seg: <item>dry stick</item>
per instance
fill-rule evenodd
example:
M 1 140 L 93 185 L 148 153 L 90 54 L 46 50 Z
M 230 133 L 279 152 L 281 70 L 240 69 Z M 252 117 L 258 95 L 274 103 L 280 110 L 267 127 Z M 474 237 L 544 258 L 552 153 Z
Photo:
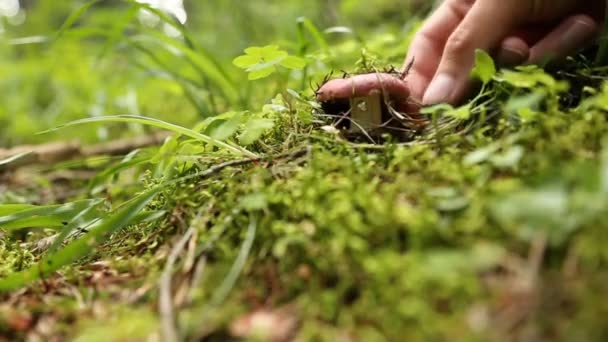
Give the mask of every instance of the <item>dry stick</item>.
M 208 169 L 190 176 L 183 177 L 183 178 L 179 180 L 186 180 L 192 178 L 206 178 L 216 174 L 222 171 L 227 168 L 232 167 L 241 166 L 253 163 L 266 161 L 270 161 L 280 159 L 293 159 L 301 157 L 310 154 L 311 150 L 310 146 L 293 152 L 291 152 L 275 156 L 270 156 L 251 158 L 235 160 L 226 162 L 213 166 Z
M 201 282 L 207 263 L 207 259 L 206 255 L 201 255 L 196 262 L 193 273 L 191 279 L 190 285 L 190 289 L 186 295 L 185 303 L 188 304 L 192 303 L 194 296 L 193 289 L 198 288 Z
M 0 171 L 9 170 L 13 170 L 21 167 L 40 164 L 47 165 L 74 159 L 90 157 L 100 155 L 121 155 L 126 154 L 136 149 L 147 147 L 160 144 L 168 137 L 173 134 L 165 131 L 150 135 L 127 139 L 122 139 L 99 144 L 91 146 L 81 146 L 81 144 L 75 141 L 69 142 L 57 142 L 39 145 L 25 145 L 7 149 L 0 149 Z
M 528 258 L 528 272 L 530 279 L 531 284 L 535 285 L 543 263 L 545 256 L 547 248 L 548 238 L 546 233 L 539 233 L 534 239 L 531 244 L 529 253 Z
M 163 273 L 159 282 L 159 310 L 161 317 L 161 327 L 164 341 L 173 342 L 179 341 L 179 334 L 177 324 L 174 313 L 174 308 L 171 285 L 173 272 L 173 269 L 178 257 L 185 248 L 188 242 L 193 235 L 195 230 L 192 225 L 174 247 L 168 257 Z

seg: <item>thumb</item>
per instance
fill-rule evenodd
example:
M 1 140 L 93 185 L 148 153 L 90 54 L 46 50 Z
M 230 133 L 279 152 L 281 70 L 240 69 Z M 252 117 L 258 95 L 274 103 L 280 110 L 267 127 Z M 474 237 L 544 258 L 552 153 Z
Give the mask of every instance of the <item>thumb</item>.
M 522 15 L 520 8 L 522 1 L 508 0 L 501 1 L 483 0 L 477 0 L 460 24 L 452 33 L 446 42 L 440 63 L 432 81 L 427 89 L 423 98 L 423 105 L 431 105 L 443 102 L 456 103 L 466 91 L 469 81 L 469 75 L 474 63 L 475 49 L 490 51 L 499 45 L 502 41 L 517 24 Z

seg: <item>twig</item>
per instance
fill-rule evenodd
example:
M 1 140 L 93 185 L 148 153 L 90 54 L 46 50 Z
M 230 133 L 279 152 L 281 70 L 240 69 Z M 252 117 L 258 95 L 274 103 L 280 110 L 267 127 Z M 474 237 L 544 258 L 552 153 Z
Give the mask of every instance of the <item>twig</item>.
M 201 255 L 196 262 L 191 279 L 190 284 L 190 289 L 186 295 L 185 303 L 188 304 L 192 302 L 194 297 L 194 289 L 198 288 L 201 282 L 207 263 L 207 259 L 206 255 Z
M 179 341 L 179 334 L 176 321 L 175 319 L 171 285 L 173 276 L 173 269 L 178 257 L 185 248 L 188 242 L 194 234 L 195 229 L 192 225 L 174 247 L 169 255 L 162 275 L 159 282 L 159 310 L 161 318 L 161 327 L 164 341 L 173 342 Z
M 43 165 L 48 165 L 79 158 L 83 158 L 101 155 L 122 155 L 137 149 L 160 144 L 171 134 L 167 132 L 160 132 L 151 135 L 127 139 L 122 139 L 90 146 L 82 146 L 78 141 L 64 142 L 57 142 L 39 145 L 23 145 L 8 149 L 0 149 L 0 171 L 9 170 L 13 170 L 21 167 L 40 164 Z
M 545 255 L 548 241 L 546 233 L 540 233 L 532 242 L 529 253 L 528 258 L 528 270 L 531 282 L 535 283 L 541 270 Z
M 198 178 L 206 178 L 211 176 L 217 174 L 227 168 L 232 167 L 247 165 L 248 164 L 266 161 L 272 161 L 282 159 L 295 159 L 310 154 L 311 147 L 307 147 L 296 151 L 274 156 L 260 157 L 243 159 L 230 161 L 215 165 L 206 170 L 199 172 L 191 176 Z M 189 175 L 186 179 L 191 177 Z
M 415 62 L 415 57 L 413 57 L 408 63 L 400 75 L 400 79 L 404 80 L 409 74 L 409 73 L 413 66 Z

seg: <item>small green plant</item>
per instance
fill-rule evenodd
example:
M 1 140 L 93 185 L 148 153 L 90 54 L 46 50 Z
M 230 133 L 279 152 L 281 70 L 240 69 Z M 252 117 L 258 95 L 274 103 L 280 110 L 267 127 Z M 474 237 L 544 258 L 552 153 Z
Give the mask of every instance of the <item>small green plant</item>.
M 494 62 L 491 56 L 486 52 L 482 50 L 478 49 L 475 54 L 475 66 L 472 72 L 472 77 L 478 78 L 485 85 L 489 83 L 496 74 L 497 70 Z
M 249 80 L 256 80 L 265 78 L 271 75 L 277 71 L 277 65 L 288 69 L 297 70 L 303 69 L 306 65 L 306 60 L 296 56 L 289 55 L 286 51 L 282 50 L 276 45 L 269 45 L 262 47 L 250 47 L 245 50 L 245 54 L 234 59 L 233 64 L 247 72 Z

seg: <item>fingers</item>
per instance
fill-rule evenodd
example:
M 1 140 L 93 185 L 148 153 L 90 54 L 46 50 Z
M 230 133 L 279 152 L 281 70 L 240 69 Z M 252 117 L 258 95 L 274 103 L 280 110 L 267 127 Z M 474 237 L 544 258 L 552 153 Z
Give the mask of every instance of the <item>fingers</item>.
M 443 102 L 455 103 L 465 92 L 468 84 L 470 72 L 474 63 L 475 49 L 489 51 L 498 46 L 501 42 L 518 23 L 521 9 L 517 7 L 517 1 L 477 1 L 459 25 L 450 36 L 445 44 L 441 61 L 434 77 L 423 97 L 423 105 L 431 105 Z
M 408 51 L 408 55 L 405 61 L 405 66 L 409 65 L 412 60 L 414 61 L 407 77 L 408 83 L 410 87 L 411 95 L 416 100 L 421 101 L 427 87 L 434 75 L 440 62 L 444 47 L 448 39 L 451 34 L 461 22 L 472 6 L 474 2 L 473 0 L 448 0 L 443 2 L 439 8 L 425 22 L 421 29 L 416 33 Z
M 525 63 L 529 58 L 530 50 L 529 46 L 526 41 L 518 37 L 514 36 L 505 39 L 502 43 L 498 51 L 495 55 L 495 59 L 498 65 L 505 67 L 509 67 L 519 65 Z
M 538 64 L 545 63 L 551 60 L 565 57 L 574 53 L 592 41 L 600 33 L 600 23 L 588 15 L 576 15 L 566 19 L 552 31 L 534 45 L 530 50 L 529 58 L 527 62 L 531 64 Z
M 352 97 L 356 97 L 367 96 L 374 91 L 378 91 L 389 96 L 393 99 L 400 102 L 406 102 L 409 97 L 409 89 L 408 85 L 405 81 L 390 74 L 371 73 L 369 74 L 363 74 L 344 79 L 337 79 L 331 80 L 324 84 L 317 92 L 317 100 L 321 102 L 344 99 L 348 99 Z
M 551 25 L 544 24 L 536 26 L 529 26 L 517 31 L 503 41 L 499 49 L 495 55 L 497 63 L 502 66 L 513 66 L 521 64 L 543 64 L 555 59 L 561 59 L 574 53 L 588 44 L 599 34 L 601 27 L 599 20 L 595 19 L 590 15 L 580 14 L 566 18 L 560 23 L 555 23 Z
M 606 3 L 602 0 L 592 0 L 582 4 L 569 0 L 559 0 L 555 2 L 547 2 L 539 13 L 530 13 L 530 8 L 522 6 L 522 2 L 513 0 L 496 1 L 484 0 L 446 0 L 415 36 L 410 48 L 406 63 L 416 59 L 407 81 L 413 98 L 421 101 L 423 105 L 430 105 L 442 102 L 455 103 L 465 94 L 469 83 L 469 75 L 474 63 L 475 49 L 494 51 L 498 63 L 506 67 L 526 63 L 541 63 L 550 58 L 558 58 L 572 54 L 596 37 L 604 17 Z M 569 17 L 554 28 L 555 20 L 564 13 L 568 13 L 575 5 L 583 14 Z M 524 29 L 518 33 L 515 29 L 519 27 Z

